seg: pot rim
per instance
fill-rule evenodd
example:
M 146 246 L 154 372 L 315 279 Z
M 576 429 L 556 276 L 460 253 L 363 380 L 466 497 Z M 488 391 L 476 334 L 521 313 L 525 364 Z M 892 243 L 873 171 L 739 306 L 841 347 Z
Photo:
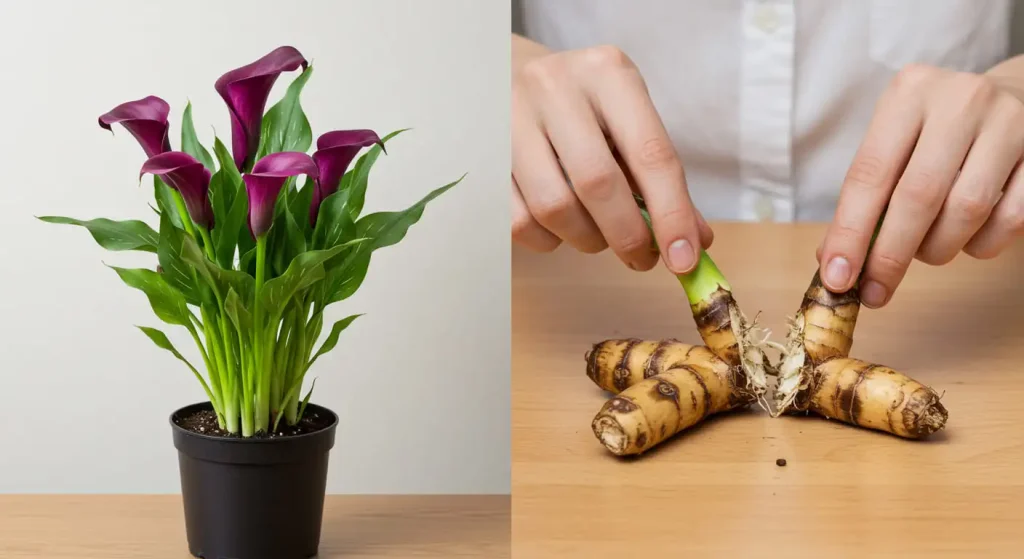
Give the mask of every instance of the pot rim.
M 312 406 L 330 414 L 332 421 L 328 426 L 313 432 L 296 435 L 288 435 L 272 438 L 265 438 L 223 437 L 197 433 L 182 427 L 175 422 L 175 417 L 185 410 L 204 407 L 212 409 L 212 403 L 206 400 L 178 408 L 168 416 L 168 420 L 173 430 L 185 436 L 221 443 L 250 445 L 257 444 L 271 444 L 286 441 L 296 441 L 319 436 L 336 428 L 340 421 L 339 415 L 327 407 L 310 402 L 307 407 L 307 412 Z

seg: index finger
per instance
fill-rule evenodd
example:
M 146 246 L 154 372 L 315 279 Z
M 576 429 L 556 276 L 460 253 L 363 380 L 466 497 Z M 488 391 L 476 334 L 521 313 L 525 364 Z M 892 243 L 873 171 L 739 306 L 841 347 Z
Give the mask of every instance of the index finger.
M 923 114 L 918 104 L 889 91 L 880 99 L 866 135 L 858 149 L 843 182 L 835 216 L 827 231 L 820 253 L 820 277 L 827 288 L 834 292 L 845 292 L 853 286 L 863 267 L 876 226 L 909 159 L 921 130 L 923 122 Z
M 653 104 L 642 79 L 636 69 L 621 69 L 618 79 L 595 79 L 589 88 L 591 101 L 641 193 L 649 209 L 656 238 L 667 266 L 676 274 L 691 272 L 696 265 L 700 248 L 702 244 L 699 221 L 690 197 L 682 164 Z

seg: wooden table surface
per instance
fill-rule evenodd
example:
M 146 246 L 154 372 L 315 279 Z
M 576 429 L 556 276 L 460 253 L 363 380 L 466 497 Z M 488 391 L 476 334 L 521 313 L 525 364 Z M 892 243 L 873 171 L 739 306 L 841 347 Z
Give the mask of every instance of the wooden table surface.
M 0 559 L 185 559 L 191 557 L 187 550 L 180 496 L 122 496 L 0 495 Z M 326 501 L 319 558 L 507 558 L 509 554 L 509 499 L 508 495 L 486 496 L 329 496 Z
M 620 459 L 607 452 L 595 439 L 589 423 L 607 397 L 585 375 L 584 352 L 595 342 L 614 337 L 673 338 L 700 344 L 682 289 L 663 267 L 647 273 L 630 272 L 609 252 L 587 257 L 564 247 L 549 255 L 513 252 L 513 558 L 735 557 L 838 558 L 927 557 L 1024 557 L 1024 242 L 1011 253 L 993 261 L 977 261 L 963 255 L 939 269 L 915 263 L 888 308 L 862 311 L 851 356 L 893 367 L 943 392 L 949 415 L 948 428 L 927 442 L 914 442 L 813 417 L 771 418 L 756 410 L 716 417 L 635 459 Z M 718 224 L 710 253 L 731 282 L 736 299 L 749 317 L 761 309 L 761 322 L 784 334 L 784 318 L 796 310 L 815 268 L 814 254 L 824 226 Z

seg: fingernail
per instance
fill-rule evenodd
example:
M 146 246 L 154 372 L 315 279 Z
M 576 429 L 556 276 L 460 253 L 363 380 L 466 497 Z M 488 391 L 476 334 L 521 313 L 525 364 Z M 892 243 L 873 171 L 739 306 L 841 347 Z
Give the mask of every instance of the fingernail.
M 840 256 L 830 260 L 825 269 L 825 281 L 828 286 L 835 290 L 844 290 L 849 282 L 851 271 L 851 267 L 847 259 Z
M 861 287 L 860 292 L 861 302 L 865 305 L 872 308 L 878 308 L 885 304 L 887 297 L 887 290 L 883 285 L 875 281 L 868 281 Z
M 668 255 L 669 267 L 676 273 L 687 273 L 694 264 L 696 259 L 692 245 L 686 239 L 681 239 L 670 244 L 668 251 Z

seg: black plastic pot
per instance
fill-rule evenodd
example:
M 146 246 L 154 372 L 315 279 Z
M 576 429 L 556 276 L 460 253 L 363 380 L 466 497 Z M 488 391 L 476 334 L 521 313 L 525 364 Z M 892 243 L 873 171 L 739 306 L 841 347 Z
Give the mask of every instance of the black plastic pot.
M 212 406 L 207 402 L 188 406 L 177 411 L 170 418 L 175 446 L 179 452 L 179 463 L 188 545 L 192 555 L 206 559 L 306 559 L 317 555 L 320 540 L 329 453 L 334 444 L 338 417 L 330 410 L 310 403 L 305 412 L 325 414 L 332 419 L 329 427 L 309 434 L 271 439 L 249 439 L 216 437 L 197 434 L 179 427 L 175 419 Z

